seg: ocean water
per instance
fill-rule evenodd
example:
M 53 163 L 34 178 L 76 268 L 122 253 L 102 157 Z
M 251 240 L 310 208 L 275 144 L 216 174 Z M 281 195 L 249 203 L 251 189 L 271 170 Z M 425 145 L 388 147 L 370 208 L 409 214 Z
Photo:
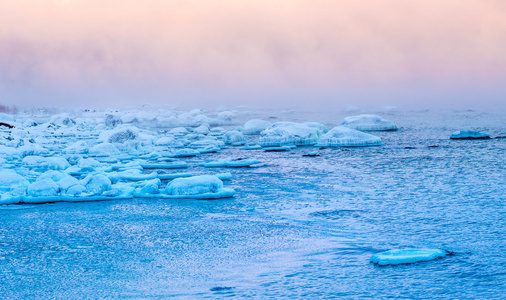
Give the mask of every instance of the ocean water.
M 286 152 L 243 151 L 233 147 L 201 158 L 255 158 L 263 163 L 259 167 L 221 170 L 233 173 L 233 180 L 224 184 L 237 190 L 235 198 L 216 200 L 186 200 L 138 199 L 119 201 L 0 206 L 0 299 L 76 299 L 251 298 L 259 299 L 278 298 L 389 298 L 505 299 L 506 295 L 506 139 L 467 141 L 448 140 L 453 131 L 463 129 L 481 130 L 494 136 L 506 135 L 506 115 L 499 112 L 462 111 L 424 111 L 393 112 L 382 116 L 397 123 L 399 132 L 375 132 L 386 145 L 380 147 L 325 149 L 302 147 Z M 380 267 L 368 262 L 374 253 L 398 248 L 437 248 L 454 253 L 442 259 L 414 264 Z M 346 114 L 286 112 L 259 112 L 258 115 L 277 117 L 270 120 L 319 121 L 331 127 L 338 124 Z M 188 171 L 204 173 L 211 170 L 193 165 Z M 307 157 L 301 156 L 314 150 L 321 156 Z

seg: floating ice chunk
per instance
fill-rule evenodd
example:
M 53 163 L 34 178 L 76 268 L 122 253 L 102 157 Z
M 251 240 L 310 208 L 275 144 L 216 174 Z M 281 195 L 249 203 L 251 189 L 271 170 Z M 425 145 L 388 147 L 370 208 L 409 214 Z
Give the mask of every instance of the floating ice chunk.
M 15 172 L 16 171 L 11 170 L 3 169 L 5 170 L 0 170 L 0 191 L 6 192 L 15 189 L 19 188 L 23 188 L 25 189 L 30 185 L 29 181 L 22 176 Z
M 167 128 L 181 126 L 182 124 L 177 118 L 173 116 L 167 117 L 160 117 L 162 116 L 158 117 L 157 116 L 156 123 L 158 127 Z
M 72 126 L 76 124 L 76 122 L 73 117 L 66 113 L 61 114 L 53 115 L 50 119 L 50 123 L 57 125 Z
M 86 141 L 79 141 L 69 146 L 62 150 L 62 153 L 69 154 L 87 154 L 89 149 L 89 147 Z
M 375 254 L 370 259 L 371 262 L 382 266 L 387 265 L 409 264 L 424 261 L 428 261 L 444 257 L 450 253 L 446 250 L 432 249 L 397 249 L 395 250 L 391 250 Z
M 138 181 L 145 180 L 154 179 L 158 177 L 158 173 L 157 172 L 153 172 L 148 174 L 143 174 L 141 170 L 137 169 L 129 169 L 131 170 L 127 170 L 120 172 L 116 174 L 110 174 L 111 177 L 114 177 L 113 181 L 121 180 L 132 181 Z
M 68 176 L 56 182 L 62 192 L 62 193 L 66 193 L 69 188 L 76 185 L 81 185 L 79 180 L 71 176 Z M 85 189 L 84 185 L 83 188 Z
M 65 158 L 61 157 L 55 157 L 48 159 L 46 163 L 47 164 L 47 168 L 51 170 L 64 170 L 71 166 L 70 165 L 68 161 Z
M 316 122 L 304 122 L 307 126 L 315 128 L 318 130 L 318 136 L 320 136 L 328 132 L 328 128 L 324 125 L 320 123 Z
M 142 194 L 158 194 L 160 193 L 159 188 L 159 186 L 157 186 L 154 184 L 148 184 L 143 187 L 142 188 L 140 192 Z
M 106 127 L 112 128 L 117 127 L 117 126 L 122 124 L 123 123 L 120 117 L 119 117 L 115 115 L 108 114 L 107 116 L 106 114 L 105 123 Z
M 490 139 L 490 135 L 484 133 L 473 131 L 455 131 L 450 137 L 450 139 Z
M 100 157 L 105 157 L 116 156 L 122 153 L 112 144 L 110 143 L 102 143 L 96 145 L 89 149 L 89 155 Z
M 353 147 L 376 146 L 384 145 L 383 144 L 380 138 L 370 134 L 366 133 L 353 129 L 341 126 L 337 126 L 332 129 L 327 133 L 322 136 L 319 140 L 317 146 L 322 147 Z
M 82 169 L 87 170 L 93 170 L 96 168 L 101 167 L 101 163 L 95 159 L 91 158 L 82 158 L 84 159 L 80 159 L 77 166 Z
M 6 146 L 4 145 L 0 145 L 0 155 L 4 155 L 7 160 L 15 160 L 19 158 L 20 158 L 21 154 L 19 150 L 15 148 Z
M 206 135 L 210 132 L 210 128 L 208 124 L 204 124 L 200 126 L 196 128 L 195 128 L 193 132 L 197 134 L 201 134 Z
M 163 180 L 171 180 L 177 178 L 191 177 L 194 176 L 190 173 L 175 173 L 171 174 L 158 174 L 157 177 L 158 179 Z
M 195 141 L 188 145 L 191 148 L 197 150 L 201 153 L 211 153 L 221 151 L 220 144 L 217 140 L 213 140 L 205 139 L 206 140 Z
M 225 181 L 231 180 L 233 178 L 231 173 L 219 173 L 214 175 L 217 176 L 220 180 Z
M 269 152 L 276 152 L 289 151 L 294 148 L 296 147 L 294 146 L 282 146 L 278 147 L 269 147 L 263 148 L 264 151 Z
M 245 150 L 258 150 L 263 148 L 259 145 L 254 143 L 249 143 L 247 144 L 243 147 L 240 149 Z
M 273 124 L 271 122 L 259 119 L 254 119 L 247 121 L 244 125 L 244 134 L 247 135 L 255 135 L 259 134 Z
M 190 196 L 210 194 L 218 194 L 224 190 L 223 186 L 223 182 L 216 176 L 212 175 L 200 175 L 202 176 L 197 176 L 185 178 L 178 178 L 169 183 L 165 189 L 165 193 L 172 196 Z
M 262 132 L 258 143 L 263 147 L 276 147 L 288 145 L 295 145 L 299 146 L 308 145 L 314 145 L 318 140 L 318 130 L 305 124 L 288 122 L 279 122 L 273 124 Z
M 82 184 L 86 187 L 87 192 L 91 193 L 93 195 L 99 195 L 106 191 L 111 189 L 111 181 L 109 178 L 102 174 L 91 174 L 87 176 L 82 180 Z
M 24 157 L 22 160 L 22 165 L 30 167 L 41 167 L 45 166 L 48 159 L 47 158 L 35 155 L 31 155 Z
M 235 131 L 230 131 L 224 134 L 222 139 L 225 144 L 244 144 L 245 142 L 244 134 L 241 132 L 237 131 L 233 130 Z
M 216 160 L 200 164 L 205 167 L 248 167 L 255 164 L 259 164 L 260 163 L 258 160 L 254 159 L 239 159 L 235 160 L 229 159 L 226 159 L 222 160 Z
M 195 156 L 200 155 L 200 152 L 196 150 L 188 148 L 182 148 L 184 149 L 177 150 L 172 152 L 170 156 L 171 157 L 177 158 L 182 157 L 191 157 Z
M 212 128 L 208 134 L 208 136 L 221 136 L 227 132 L 227 130 L 221 127 L 214 127 L 216 128 Z
M 78 196 L 83 194 L 87 191 L 86 187 L 81 184 L 76 184 L 69 187 L 69 188 L 63 191 L 62 192 L 63 195 L 74 196 Z
M 361 115 L 345 117 L 341 124 L 341 125 L 350 128 L 362 131 L 392 131 L 398 129 L 395 123 L 391 121 L 386 120 L 381 117 L 376 115 L 371 115 L 363 114 Z
M 218 113 L 217 117 L 221 124 L 235 124 L 237 121 L 237 116 L 235 113 L 228 111 L 224 111 L 219 113 Z
M 57 184 L 52 180 L 48 178 L 44 178 L 46 179 L 38 180 L 28 186 L 27 191 L 28 195 L 32 197 L 40 197 L 55 196 L 59 193 L 59 188 Z
M 177 127 L 172 129 L 167 133 L 171 134 L 176 137 L 181 137 L 186 135 L 190 133 L 186 128 L 182 127 Z
M 163 138 L 159 138 L 155 143 L 156 146 L 166 146 L 172 148 L 177 148 L 184 147 L 183 143 L 177 140 L 172 137 L 161 137 Z
M 22 146 L 17 149 L 21 152 L 22 156 L 33 155 L 49 154 L 49 151 L 43 147 L 35 143 L 27 142 L 29 143 L 26 143 Z
M 144 169 L 172 169 L 187 168 L 188 166 L 188 164 L 186 162 L 182 161 L 178 161 L 176 162 L 164 164 L 141 164 L 141 167 Z
M 137 127 L 129 125 L 120 125 L 113 129 L 104 131 L 99 135 L 99 141 L 111 143 L 123 143 L 127 141 L 137 139 L 139 135 L 139 131 Z
M 23 124 L 26 127 L 33 127 L 39 125 L 32 119 L 28 119 L 24 121 Z

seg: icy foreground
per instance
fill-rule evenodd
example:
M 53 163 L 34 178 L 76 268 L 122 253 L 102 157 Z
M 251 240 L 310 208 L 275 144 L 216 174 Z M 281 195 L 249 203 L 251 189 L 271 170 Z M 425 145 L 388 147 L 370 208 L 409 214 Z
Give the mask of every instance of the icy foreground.
M 211 199 L 235 196 L 235 191 L 223 186 L 222 179 L 230 180 L 230 176 L 216 176 L 208 173 L 214 168 L 234 168 L 263 167 L 262 162 L 254 158 L 236 157 L 213 159 L 213 155 L 233 146 L 247 153 L 256 150 L 271 152 L 289 151 L 299 146 L 338 147 L 358 147 L 383 145 L 379 137 L 341 126 L 328 130 L 324 124 L 313 122 L 271 122 L 260 119 L 249 119 L 242 126 L 236 113 L 229 111 L 210 113 L 197 109 L 189 112 L 169 111 L 88 112 L 68 113 L 52 115 L 1 115 L 0 161 L 2 165 L 0 172 L 0 204 L 37 203 L 68 201 L 92 201 L 141 197 Z M 372 121 L 379 124 L 376 117 L 361 116 L 358 120 L 363 123 Z M 189 169 L 191 172 L 178 172 L 177 169 Z
M 391 250 L 375 254 L 370 259 L 371 262 L 377 264 L 381 266 L 390 265 L 407 264 L 425 261 L 433 260 L 447 256 L 449 253 L 448 251 L 436 249 L 397 249 L 395 250 Z

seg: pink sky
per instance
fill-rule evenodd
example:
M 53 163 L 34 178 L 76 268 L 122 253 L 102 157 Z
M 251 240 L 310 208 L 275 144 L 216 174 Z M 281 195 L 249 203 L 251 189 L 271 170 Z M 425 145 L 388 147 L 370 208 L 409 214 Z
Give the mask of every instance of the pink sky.
M 1 0 L 0 5 L 0 102 L 5 104 L 36 105 L 42 101 L 54 105 L 97 105 L 111 100 L 113 105 L 153 103 L 189 104 L 215 106 L 236 104 L 263 103 L 318 100 L 321 105 L 336 102 L 351 106 L 354 102 L 377 104 L 399 104 L 421 101 L 429 97 L 434 102 L 489 101 L 492 105 L 506 103 L 506 3 L 501 0 L 288 0 Z

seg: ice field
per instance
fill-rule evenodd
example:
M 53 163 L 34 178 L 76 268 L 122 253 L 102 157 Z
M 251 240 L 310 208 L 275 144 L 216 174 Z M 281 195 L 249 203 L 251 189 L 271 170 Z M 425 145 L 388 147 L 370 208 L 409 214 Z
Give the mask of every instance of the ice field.
M 0 115 L 0 162 L 0 298 L 10 299 L 185 298 L 427 298 L 473 298 L 502 299 L 506 290 L 506 206 L 506 132 L 505 113 L 467 110 L 390 110 L 308 112 L 245 110 L 202 111 L 151 110 L 141 111 L 76 111 L 60 114 Z

